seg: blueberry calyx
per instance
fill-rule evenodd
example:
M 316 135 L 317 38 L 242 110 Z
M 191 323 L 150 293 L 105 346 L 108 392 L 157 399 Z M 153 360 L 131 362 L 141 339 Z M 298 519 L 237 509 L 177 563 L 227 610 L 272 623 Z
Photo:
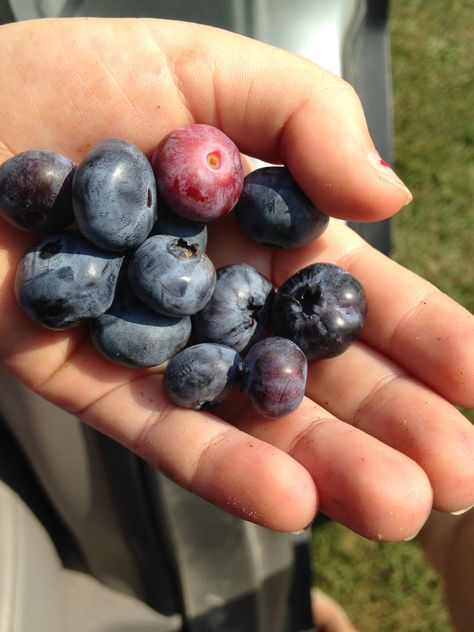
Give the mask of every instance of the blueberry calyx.
M 40 249 L 39 256 L 42 259 L 48 259 L 61 252 L 62 248 L 61 241 L 57 240 L 46 244 Z
M 199 256 L 201 250 L 199 244 L 195 243 L 189 243 L 186 239 L 182 238 L 177 238 L 169 243 L 168 247 L 168 251 L 172 254 L 179 259 L 188 259 L 194 257 Z

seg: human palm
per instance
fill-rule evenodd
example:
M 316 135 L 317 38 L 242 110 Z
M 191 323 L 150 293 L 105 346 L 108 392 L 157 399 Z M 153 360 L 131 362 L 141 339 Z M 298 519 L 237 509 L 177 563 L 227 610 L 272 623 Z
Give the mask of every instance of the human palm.
M 339 357 L 311 365 L 306 397 L 297 411 L 273 422 L 257 417 L 237 395 L 217 413 L 189 411 L 172 406 L 163 394 L 161 369 L 138 370 L 112 365 L 95 351 L 84 328 L 55 332 L 41 329 L 22 314 L 16 303 L 13 288 L 16 264 L 36 238 L 2 222 L 0 238 L 0 353 L 4 364 L 32 389 L 127 446 L 180 484 L 238 516 L 280 530 L 297 530 L 309 524 L 317 508 L 369 538 L 402 539 L 419 530 L 432 507 L 451 512 L 474 503 L 474 429 L 452 404 L 473 405 L 473 317 L 431 285 L 375 251 L 338 220 L 332 220 L 326 233 L 314 244 L 288 252 L 250 243 L 238 231 L 232 214 L 209 226 L 209 253 L 216 267 L 245 260 L 279 285 L 296 270 L 315 261 L 334 262 L 348 269 L 365 285 L 370 311 L 360 341 Z M 2 58 L 0 62 L 0 162 L 27 148 L 45 148 L 79 161 L 96 142 L 112 137 L 131 141 L 147 153 L 173 128 L 195 121 L 217 125 L 235 141 L 242 152 L 274 163 L 284 162 L 317 206 L 337 218 L 375 220 L 390 216 L 407 201 L 407 192 L 375 154 L 357 98 L 344 82 L 296 56 L 218 30 L 181 23 L 150 20 L 44 20 L 0 27 Z

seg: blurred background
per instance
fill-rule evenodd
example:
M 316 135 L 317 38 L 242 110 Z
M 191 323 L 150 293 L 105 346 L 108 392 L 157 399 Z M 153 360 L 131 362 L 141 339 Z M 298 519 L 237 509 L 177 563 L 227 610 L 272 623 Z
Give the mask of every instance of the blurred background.
M 412 0 L 408 2 L 392 0 L 390 15 L 394 111 L 394 155 L 396 171 L 412 191 L 415 200 L 392 221 L 392 255 L 394 259 L 426 278 L 473 312 L 474 308 L 474 77 L 472 65 L 474 57 L 474 7 L 471 1 L 429 0 Z M 441 581 L 427 563 L 416 541 L 395 544 L 368 542 L 339 525 L 320 518 L 312 540 L 313 575 L 315 583 L 342 604 L 360 632 L 449 632 L 451 628 L 445 606 Z M 474 411 L 463 411 L 474 423 Z

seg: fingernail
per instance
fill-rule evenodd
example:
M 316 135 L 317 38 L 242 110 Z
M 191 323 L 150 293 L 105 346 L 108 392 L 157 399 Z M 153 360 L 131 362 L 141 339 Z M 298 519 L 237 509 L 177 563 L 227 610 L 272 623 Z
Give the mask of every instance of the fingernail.
M 313 523 L 312 522 L 302 529 L 290 532 L 292 536 L 293 535 L 300 535 L 309 531 L 312 526 Z
M 450 512 L 452 516 L 453 515 L 456 516 L 461 515 L 468 512 L 469 511 L 474 507 L 474 505 L 471 505 L 466 508 L 459 510 Z
M 397 187 L 405 192 L 406 196 L 406 200 L 405 205 L 409 204 L 413 198 L 412 194 L 400 178 L 396 174 L 388 163 L 380 157 L 380 155 L 376 152 L 369 152 L 368 157 L 368 161 L 376 171 L 380 178 L 384 181 Z
M 403 541 L 407 542 L 411 541 L 415 539 L 419 533 L 421 529 L 420 529 L 412 535 L 408 537 L 403 539 Z

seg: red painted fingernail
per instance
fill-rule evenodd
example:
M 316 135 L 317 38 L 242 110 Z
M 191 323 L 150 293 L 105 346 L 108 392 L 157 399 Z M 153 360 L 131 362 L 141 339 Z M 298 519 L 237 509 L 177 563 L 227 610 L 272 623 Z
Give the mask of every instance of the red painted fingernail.
M 377 152 L 373 151 L 368 153 L 368 160 L 372 167 L 376 170 L 377 174 L 381 180 L 403 190 L 406 195 L 406 200 L 405 205 L 411 202 L 412 198 L 412 195 L 409 190 L 399 177 L 394 172 L 390 164 L 383 160 Z

